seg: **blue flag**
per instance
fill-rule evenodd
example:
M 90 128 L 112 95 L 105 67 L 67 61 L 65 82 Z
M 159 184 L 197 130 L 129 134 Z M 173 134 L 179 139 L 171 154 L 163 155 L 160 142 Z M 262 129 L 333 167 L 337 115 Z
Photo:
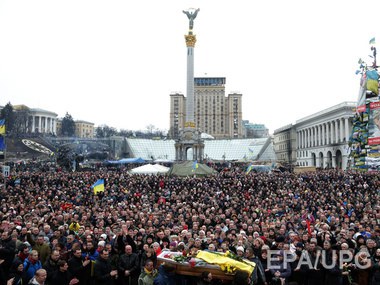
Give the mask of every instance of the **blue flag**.
M 0 136 L 0 149 L 1 151 L 5 150 L 6 146 L 5 144 L 4 137 L 2 136 Z

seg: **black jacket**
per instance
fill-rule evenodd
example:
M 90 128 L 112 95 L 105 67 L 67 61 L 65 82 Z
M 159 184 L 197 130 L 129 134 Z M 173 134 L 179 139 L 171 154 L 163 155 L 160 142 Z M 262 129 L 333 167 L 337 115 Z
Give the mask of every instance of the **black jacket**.
M 70 281 L 72 278 L 69 272 L 67 271 L 63 272 L 59 270 L 55 272 L 54 273 L 50 280 L 51 280 L 51 282 L 47 284 L 62 285 L 69 285 Z
M 91 261 L 88 265 L 84 266 L 83 265 L 83 261 L 81 257 L 78 258 L 74 256 L 68 260 L 68 266 L 69 266 L 68 270 L 73 278 L 77 278 L 80 282 L 80 284 L 86 284 L 87 280 L 89 280 L 91 276 Z
M 133 253 L 129 255 L 125 254 L 121 255 L 119 262 L 118 269 L 120 273 L 121 276 L 125 276 L 124 275 L 125 270 L 129 270 L 131 272 L 131 276 L 134 277 L 138 277 L 140 273 L 139 259 L 137 254 L 135 253 Z
M 55 261 L 50 258 L 52 257 L 49 257 L 44 264 L 43 267 L 47 272 L 47 279 L 46 279 L 48 283 L 50 283 L 52 276 L 59 270 L 58 263 L 57 265 L 58 261 L 59 260 Z
M 8 271 L 12 263 L 15 256 L 16 250 L 16 244 L 14 240 L 13 241 L 11 237 L 8 237 L 8 238 L 4 240 L 0 240 L 0 246 L 1 244 L 0 253 L 0 259 L 4 259 L 4 264 L 3 262 L 2 266 L 6 271 Z
M 114 280 L 109 273 L 113 270 L 109 261 L 104 259 L 99 256 L 94 265 L 94 276 L 95 284 L 98 285 L 113 285 Z

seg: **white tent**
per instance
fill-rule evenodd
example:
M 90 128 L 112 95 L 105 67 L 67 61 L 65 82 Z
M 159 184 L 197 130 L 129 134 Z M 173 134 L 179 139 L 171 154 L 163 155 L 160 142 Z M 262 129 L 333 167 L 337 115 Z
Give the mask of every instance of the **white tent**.
M 154 167 L 160 170 L 164 173 L 168 172 L 170 169 L 169 167 L 166 167 L 157 163 L 153 165 Z
M 162 166 L 158 164 L 153 165 L 151 164 L 147 164 L 133 169 L 129 171 L 129 173 L 134 174 L 160 174 L 168 172 L 170 169 L 170 168 Z

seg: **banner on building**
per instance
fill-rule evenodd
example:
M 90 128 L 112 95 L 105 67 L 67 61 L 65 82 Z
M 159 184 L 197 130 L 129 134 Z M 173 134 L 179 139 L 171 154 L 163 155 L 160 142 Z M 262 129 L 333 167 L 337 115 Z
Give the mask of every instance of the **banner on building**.
M 380 145 L 380 102 L 371 102 L 370 105 L 370 112 L 368 128 L 368 145 Z

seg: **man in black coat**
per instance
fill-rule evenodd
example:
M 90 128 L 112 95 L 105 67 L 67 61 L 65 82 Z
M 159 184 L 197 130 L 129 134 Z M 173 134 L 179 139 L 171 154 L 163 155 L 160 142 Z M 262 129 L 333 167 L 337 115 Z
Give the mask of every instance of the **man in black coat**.
M 132 246 L 126 244 L 125 249 L 125 254 L 121 255 L 119 262 L 118 269 L 120 273 L 120 277 L 123 285 L 137 285 L 138 279 L 139 273 L 140 275 L 139 259 L 137 254 L 132 252 Z
M 59 260 L 58 263 L 58 267 L 59 269 L 55 272 L 54 273 L 51 279 L 51 283 L 47 283 L 49 284 L 60 285 L 72 285 L 79 284 L 79 280 L 77 278 L 73 278 L 69 272 L 68 271 L 68 265 L 66 261 L 64 260 Z
M 69 259 L 68 264 L 69 267 L 68 270 L 72 276 L 78 279 L 81 285 L 88 285 L 91 277 L 91 261 L 90 259 L 86 259 L 82 257 L 82 252 L 80 248 L 78 248 L 74 250 L 72 258 Z
M 59 251 L 57 250 L 53 250 L 49 257 L 43 265 L 43 267 L 46 271 L 47 273 L 47 277 L 46 282 L 50 284 L 51 280 L 52 277 L 59 268 L 58 263 L 60 255 Z
M 11 267 L 16 251 L 16 244 L 14 240 L 13 241 L 10 235 L 9 235 L 8 231 L 4 231 L 1 235 L 0 244 L 0 255 L 1 259 L 5 259 L 2 265 L 6 279 L 8 276 L 10 267 Z
M 113 269 L 109 261 L 109 254 L 108 250 L 104 249 L 102 249 L 98 258 L 95 262 L 94 267 L 94 281 L 96 285 L 112 285 L 114 284 L 114 280 L 116 279 L 118 275 L 118 271 L 115 269 Z

